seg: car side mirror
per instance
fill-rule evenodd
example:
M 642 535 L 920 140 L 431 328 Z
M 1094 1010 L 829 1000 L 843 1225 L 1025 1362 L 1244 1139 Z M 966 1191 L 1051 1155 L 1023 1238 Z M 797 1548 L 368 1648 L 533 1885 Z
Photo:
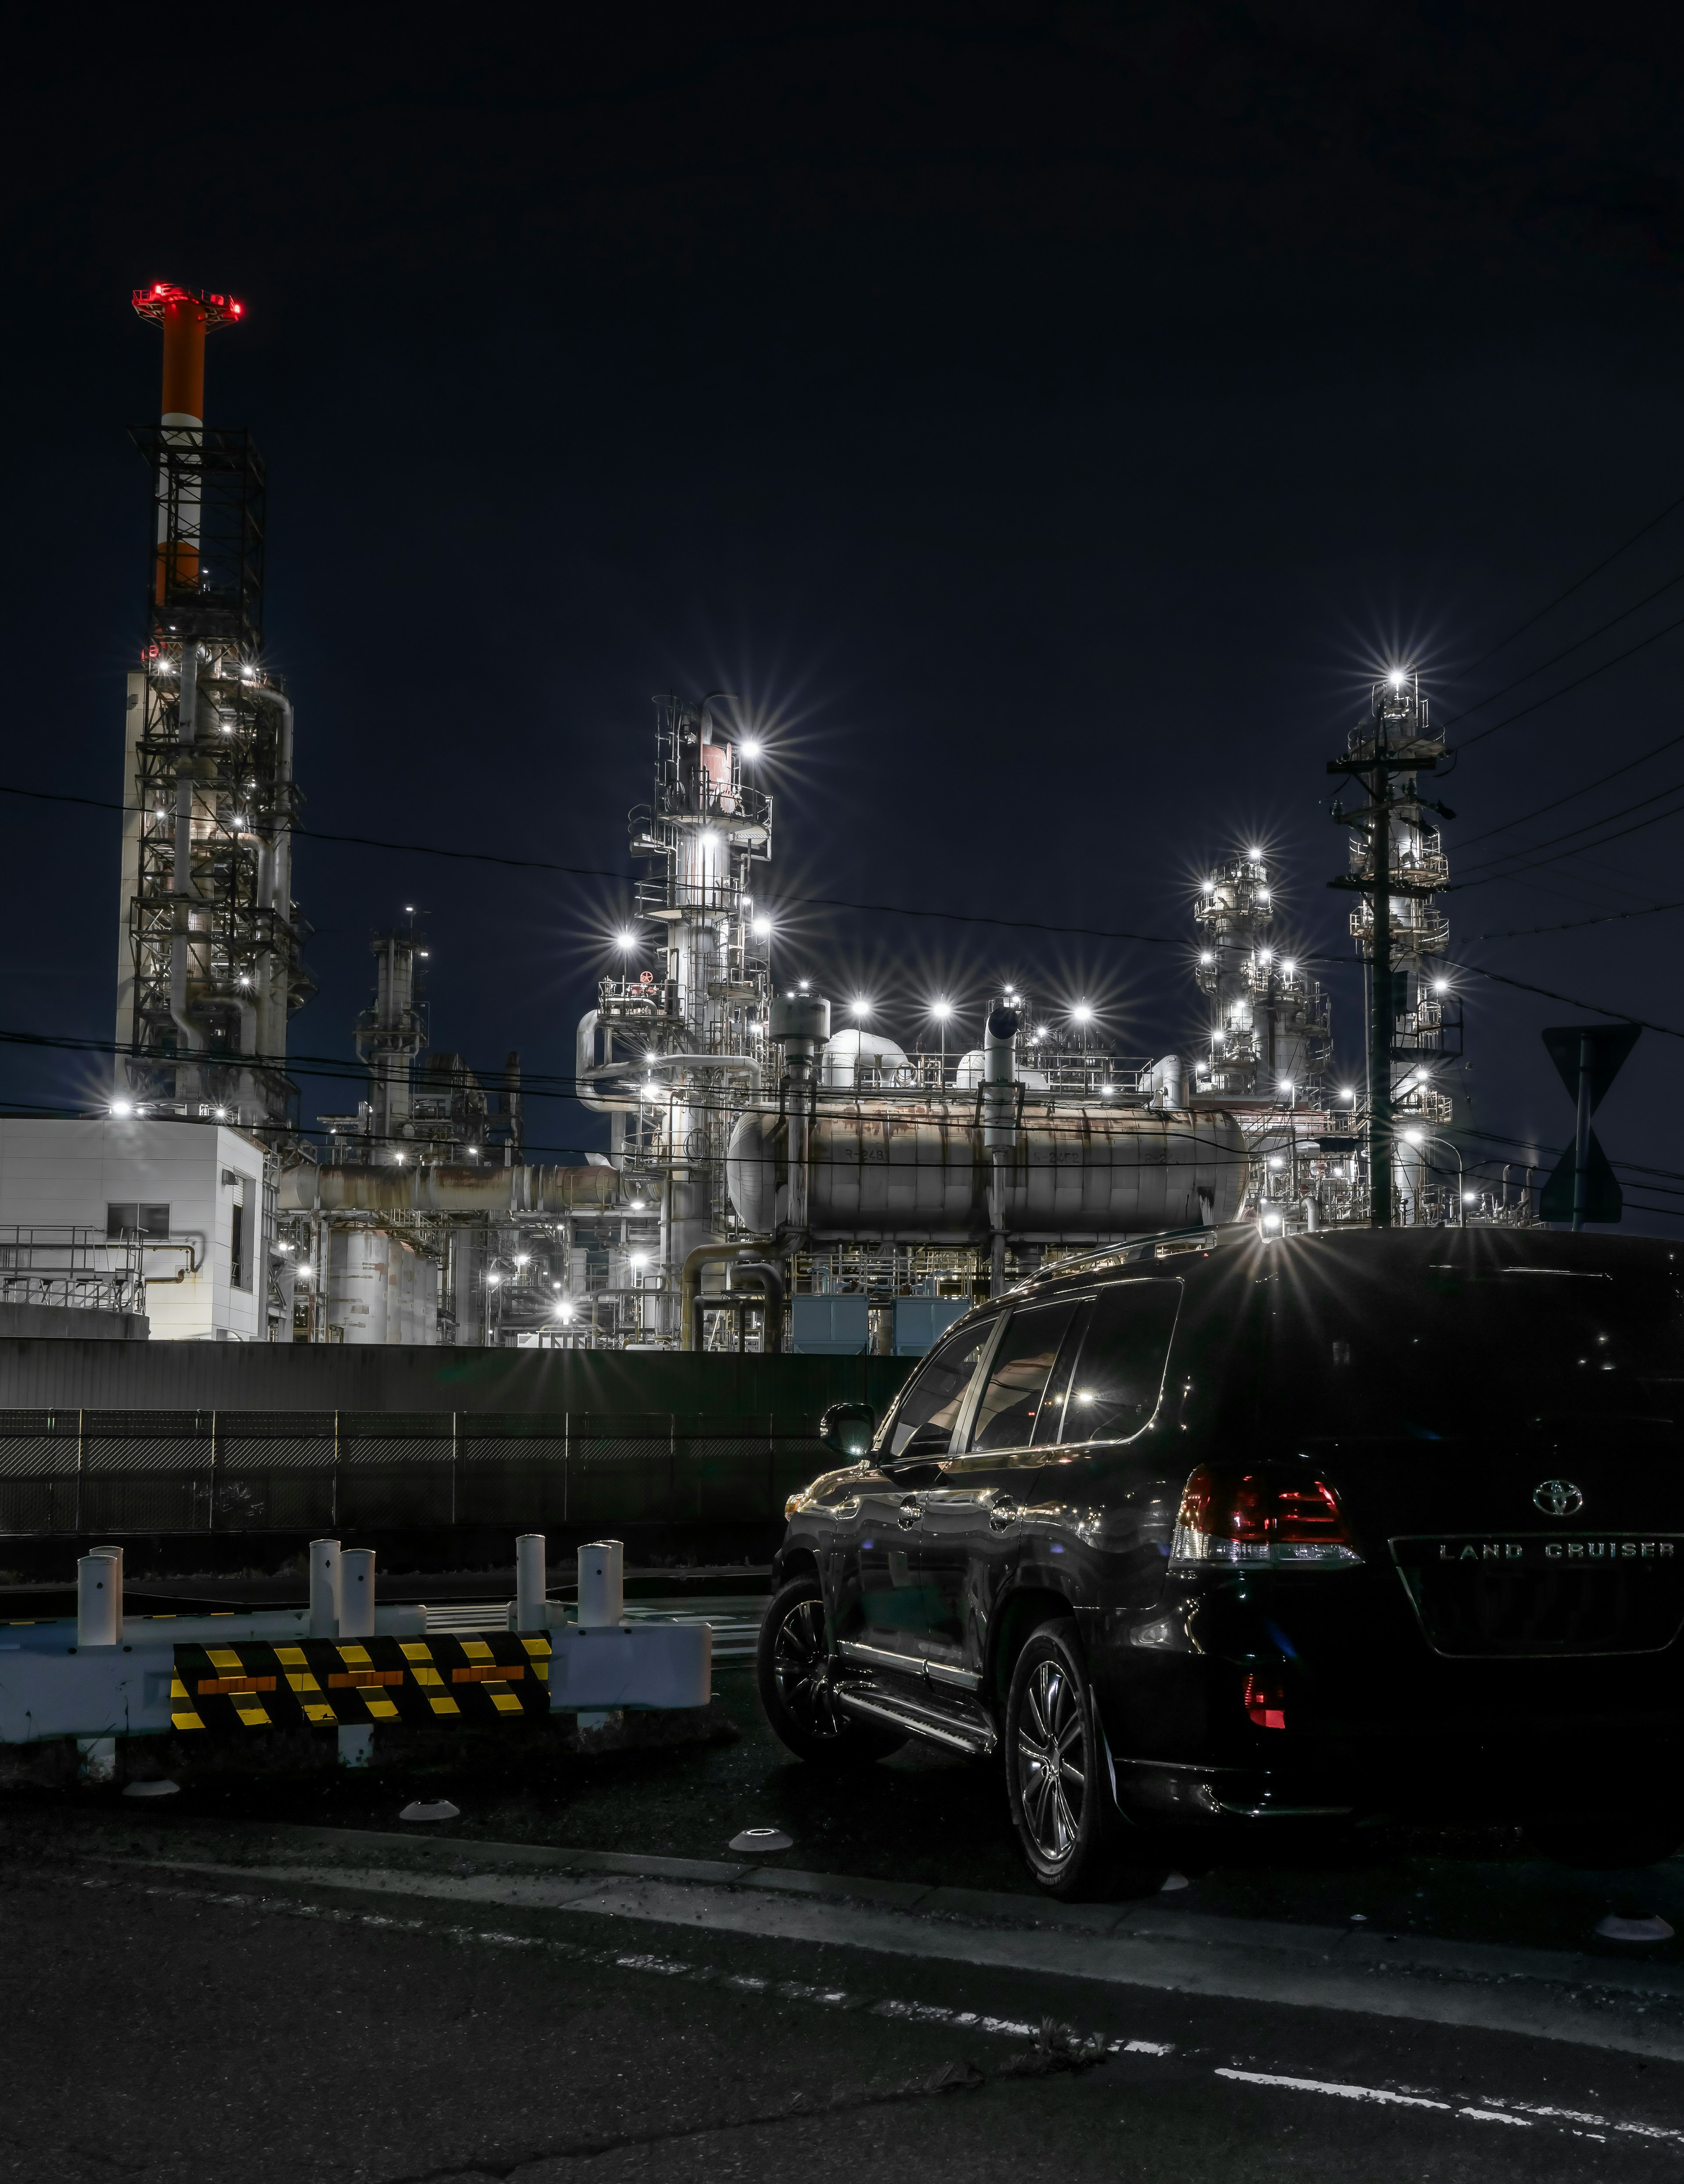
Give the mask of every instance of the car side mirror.
M 875 1413 L 870 1405 L 856 1402 L 841 1402 L 831 1405 L 822 1415 L 820 1428 L 820 1439 L 828 1446 L 853 1462 L 869 1454 L 875 1428 Z

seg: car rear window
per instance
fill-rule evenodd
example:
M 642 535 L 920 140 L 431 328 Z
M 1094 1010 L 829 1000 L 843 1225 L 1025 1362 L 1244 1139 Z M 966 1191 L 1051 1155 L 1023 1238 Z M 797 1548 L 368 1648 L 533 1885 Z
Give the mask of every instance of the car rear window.
M 1676 1435 L 1684 1416 L 1684 1302 L 1679 1282 L 1645 1268 L 1596 1269 L 1536 1262 L 1472 1266 L 1452 1262 L 1367 1282 L 1348 1267 L 1297 1270 L 1270 1301 L 1266 1380 L 1272 1409 L 1303 1435 L 1448 1439 L 1465 1433 L 1526 1429 L 1582 1420 L 1622 1421 L 1622 1429 L 1641 1439 Z
M 989 1368 L 987 1381 L 978 1401 L 970 1446 L 973 1451 L 1021 1448 L 1030 1444 L 1059 1348 L 1080 1307 L 1074 1299 L 1019 1307 L 1014 1311 Z
M 1061 1424 L 1048 1418 L 1048 1431 L 1036 1437 L 1067 1445 L 1130 1439 L 1148 1424 L 1157 1409 L 1181 1295 L 1181 1283 L 1176 1279 L 1140 1279 L 1109 1284 L 1094 1299 L 1073 1369 L 1069 1373 Z

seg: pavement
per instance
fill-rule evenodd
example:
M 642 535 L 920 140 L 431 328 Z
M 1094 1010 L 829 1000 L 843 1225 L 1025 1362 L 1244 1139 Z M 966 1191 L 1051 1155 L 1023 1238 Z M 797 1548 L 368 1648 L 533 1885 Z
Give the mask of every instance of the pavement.
M 840 1786 L 790 1763 L 759 1724 L 743 1666 L 724 1665 L 719 1708 L 742 1733 L 685 1747 L 538 1758 L 498 1772 L 208 1779 L 166 1799 L 19 1790 L 0 1799 L 0 2008 L 8 2028 L 0 2174 L 52 2184 L 129 2176 L 145 2184 L 445 2183 L 631 2178 L 921 2178 L 1675 2177 L 1684 2162 L 1684 1954 L 1676 1941 L 1631 1947 L 1596 1937 L 1606 1911 L 1656 1910 L 1684 1932 L 1684 1861 L 1637 1874 L 1578 1874 L 1534 1859 L 1503 1830 L 1153 1841 L 1099 1901 L 1063 1907 L 1038 1896 L 1016 1861 L 995 1769 L 912 1750 Z M 462 1814 L 442 1828 L 403 1828 L 396 1815 L 413 1794 L 451 1796 Z M 731 1853 L 730 1837 L 749 1825 L 783 1826 L 793 1847 L 765 1859 Z

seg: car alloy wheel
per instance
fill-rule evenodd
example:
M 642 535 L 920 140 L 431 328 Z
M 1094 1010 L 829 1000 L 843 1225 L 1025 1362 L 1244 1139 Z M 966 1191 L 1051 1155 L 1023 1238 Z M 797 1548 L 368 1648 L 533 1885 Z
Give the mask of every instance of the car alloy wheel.
M 870 1763 L 900 1748 L 907 1738 L 891 1725 L 864 1719 L 847 1711 L 838 1702 L 824 1602 L 815 1575 L 803 1574 L 791 1580 L 773 1598 L 762 1626 L 756 1654 L 757 1687 L 768 1724 L 784 1747 L 802 1760 L 838 1769 Z
M 1039 1625 L 1028 1638 L 1013 1668 L 1006 1713 L 1004 1760 L 1011 1815 L 1028 1865 L 1041 1886 L 1060 1897 L 1074 1896 L 1106 1879 L 1119 1822 L 1109 1782 L 1109 1770 L 1077 1630 L 1074 1622 L 1061 1618 Z
M 1084 1707 L 1064 1663 L 1050 1658 L 1035 1664 L 1025 1686 L 1015 1755 L 1023 1824 L 1042 1858 L 1051 1867 L 1066 1861 L 1080 1839 L 1082 1808 L 1087 1791 L 1088 1748 Z
M 831 1685 L 825 1638 L 823 1603 L 815 1596 L 796 1601 L 781 1618 L 773 1639 L 771 1668 L 779 1693 L 791 1716 L 810 1737 L 833 1739 L 845 1731 L 847 1719 L 836 1705 Z

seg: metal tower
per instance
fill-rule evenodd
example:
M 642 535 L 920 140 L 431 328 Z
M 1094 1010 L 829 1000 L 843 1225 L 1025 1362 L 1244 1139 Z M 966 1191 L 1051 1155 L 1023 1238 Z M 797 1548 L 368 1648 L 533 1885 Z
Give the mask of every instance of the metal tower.
M 755 748 L 741 728 L 737 699 L 718 693 L 698 703 L 659 696 L 653 800 L 630 813 L 631 851 L 651 865 L 636 894 L 638 916 L 658 928 L 657 967 L 602 981 L 597 1006 L 580 1023 L 577 1078 L 586 1105 L 614 1113 L 613 1153 L 631 1188 L 644 1183 L 660 1206 L 660 1281 L 667 1295 L 665 1334 L 676 1338 L 679 1288 L 695 1253 L 724 1237 L 731 1221 L 724 1165 L 734 1105 L 766 1082 L 769 964 L 765 934 L 754 929 L 753 867 L 770 859 L 772 799 L 742 779 Z
M 1281 956 L 1273 944 L 1274 900 L 1269 868 L 1261 850 L 1248 850 L 1227 860 L 1203 882 L 1194 912 L 1200 938 L 1196 982 L 1214 1002 L 1208 1061 L 1198 1071 L 1198 1090 L 1229 1095 L 1310 1103 L 1319 1090 L 1331 1050 L 1329 1004 L 1319 982 L 1307 976 L 1294 957 Z
M 1448 859 L 1429 812 L 1452 818 L 1448 808 L 1420 794 L 1419 775 L 1434 771 L 1445 753 L 1443 736 L 1431 732 L 1428 705 L 1414 671 L 1398 670 L 1373 684 L 1369 717 L 1350 730 L 1346 756 L 1329 763 L 1329 772 L 1356 779 L 1368 800 L 1355 809 L 1333 808 L 1334 819 L 1351 829 L 1349 874 L 1332 882 L 1362 898 L 1349 922 L 1359 954 L 1370 965 L 1368 1081 L 1370 1219 L 1376 1227 L 1425 1218 L 1432 1132 L 1451 1120 L 1452 1102 L 1434 1079 L 1437 1064 L 1460 1052 L 1460 1015 L 1432 961 L 1448 944 L 1448 927 L 1436 897 L 1448 883 Z
M 116 1089 L 155 1115 L 215 1116 L 269 1132 L 288 1128 L 293 1090 L 286 1072 L 286 1021 L 314 989 L 300 960 L 305 928 L 291 899 L 292 830 L 298 802 L 292 773 L 293 709 L 262 662 L 264 467 L 246 431 L 205 427 L 203 358 L 207 332 L 240 322 L 244 306 L 231 298 L 159 285 L 135 292 L 134 309 L 164 332 L 164 387 L 161 421 L 131 435 L 153 470 L 155 513 L 141 667 L 128 676 L 118 979 Z

